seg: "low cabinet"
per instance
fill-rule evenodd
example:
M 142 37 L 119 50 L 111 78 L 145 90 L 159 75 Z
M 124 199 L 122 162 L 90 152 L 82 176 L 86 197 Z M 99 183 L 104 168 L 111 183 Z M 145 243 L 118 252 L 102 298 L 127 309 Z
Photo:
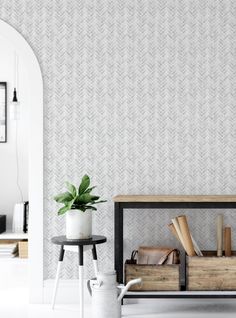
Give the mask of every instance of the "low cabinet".
M 114 204 L 114 255 L 115 269 L 117 273 L 117 279 L 119 283 L 123 283 L 124 279 L 123 275 L 124 270 L 123 247 L 123 222 L 124 214 L 126 209 L 157 209 L 157 214 L 159 209 L 236 209 L 236 195 L 163 195 L 120 195 L 113 198 Z M 186 286 L 182 286 L 181 291 L 149 292 L 128 292 L 125 297 L 128 298 L 236 298 L 236 291 L 187 291 Z

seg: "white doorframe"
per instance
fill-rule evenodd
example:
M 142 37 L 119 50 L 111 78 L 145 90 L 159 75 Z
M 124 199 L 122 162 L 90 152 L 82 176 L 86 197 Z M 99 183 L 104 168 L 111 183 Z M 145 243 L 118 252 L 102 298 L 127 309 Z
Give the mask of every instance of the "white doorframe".
M 29 200 L 30 204 L 29 219 L 29 258 L 30 280 L 30 303 L 43 303 L 43 212 L 44 214 L 43 205 L 43 84 L 42 75 L 38 61 L 32 49 L 22 35 L 11 26 L 0 19 L 0 35 L 13 44 L 24 64 L 26 65 L 29 77 L 29 112 L 30 110 L 29 119 Z

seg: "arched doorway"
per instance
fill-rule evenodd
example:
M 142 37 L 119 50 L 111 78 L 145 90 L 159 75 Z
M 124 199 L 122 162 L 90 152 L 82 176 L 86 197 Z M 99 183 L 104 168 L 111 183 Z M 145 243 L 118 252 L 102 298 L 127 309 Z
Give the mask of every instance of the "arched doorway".
M 28 75 L 30 79 L 29 84 L 29 101 L 30 105 L 29 110 L 29 192 L 30 211 L 29 216 L 29 258 L 30 280 L 30 302 L 32 303 L 39 302 L 37 303 L 43 302 L 43 84 L 42 75 L 38 61 L 32 49 L 22 35 L 11 26 L 0 19 L 0 35 L 13 44 L 16 50 L 27 67 Z

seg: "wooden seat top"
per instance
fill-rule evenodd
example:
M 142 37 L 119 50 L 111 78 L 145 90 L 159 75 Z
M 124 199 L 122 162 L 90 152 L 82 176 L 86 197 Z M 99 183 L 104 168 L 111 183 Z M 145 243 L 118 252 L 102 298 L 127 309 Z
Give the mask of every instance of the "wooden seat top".
M 66 236 L 60 236 L 52 237 L 51 242 L 58 245 L 73 245 L 71 246 L 77 245 L 75 246 L 84 245 L 92 245 L 99 244 L 103 243 L 107 241 L 107 239 L 105 236 L 97 235 L 92 235 L 92 237 L 88 239 L 67 239 Z
M 114 203 L 115 202 L 223 202 L 236 202 L 236 195 L 118 195 L 113 198 Z

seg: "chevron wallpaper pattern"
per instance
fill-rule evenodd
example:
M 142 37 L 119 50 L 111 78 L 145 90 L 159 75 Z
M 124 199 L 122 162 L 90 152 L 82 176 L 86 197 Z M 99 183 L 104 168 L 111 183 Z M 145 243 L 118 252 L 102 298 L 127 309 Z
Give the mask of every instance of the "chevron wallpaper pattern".
M 98 185 L 98 193 L 108 199 L 108 203 L 99 206 L 99 211 L 94 216 L 94 232 L 106 235 L 108 239 L 107 244 L 100 246 L 98 252 L 104 270 L 108 269 L 113 259 L 113 211 L 112 196 L 120 193 L 167 194 L 236 194 L 236 0 L 20 0 L 0 0 L 0 18 L 12 25 L 25 37 L 37 55 L 42 69 L 44 81 L 45 166 L 44 177 L 45 193 L 44 228 L 45 278 L 54 278 L 58 253 L 57 248 L 50 243 L 50 237 L 64 232 L 64 219 L 56 216 L 57 207 L 51 198 L 62 189 L 65 179 L 77 183 L 85 172 L 94 177 L 92 182 Z M 182 211 L 133 211 L 125 214 L 125 255 L 140 244 L 175 244 L 174 240 L 169 234 L 166 225 L 172 216 Z M 214 248 L 214 212 L 196 211 L 187 211 L 195 238 L 199 238 L 201 247 Z M 77 255 L 69 255 L 63 273 L 65 278 L 74 278 L 77 274 Z M 225 211 L 227 224 L 235 220 L 234 211 Z M 89 263 L 92 256 L 88 255 L 85 261 Z M 91 265 L 87 273 L 91 275 Z M 234 240 L 236 249 L 236 234 Z

